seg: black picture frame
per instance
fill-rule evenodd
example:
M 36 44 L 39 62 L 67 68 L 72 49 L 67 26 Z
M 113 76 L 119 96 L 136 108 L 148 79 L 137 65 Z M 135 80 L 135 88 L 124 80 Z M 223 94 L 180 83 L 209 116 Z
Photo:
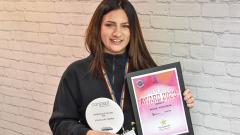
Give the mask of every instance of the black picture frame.
M 156 67 L 139 71 L 129 73 L 127 76 L 127 80 L 131 101 L 133 108 L 134 116 L 135 118 L 137 135 L 149 135 L 147 134 L 148 133 L 144 134 L 142 128 L 143 125 L 141 124 L 140 117 L 141 117 L 138 108 L 138 102 L 136 99 L 136 95 L 133 82 L 133 79 L 136 78 L 143 76 L 147 76 L 155 73 L 162 72 L 170 70 L 175 70 L 177 75 L 176 76 L 178 80 L 178 89 L 180 86 L 180 91 L 178 97 L 180 97 L 181 101 L 182 101 L 181 104 L 183 104 L 184 111 L 185 115 L 185 118 L 188 130 L 189 131 L 180 133 L 169 134 L 172 135 L 194 135 L 194 133 L 191 120 L 189 109 L 187 106 L 186 102 L 185 102 L 183 97 L 183 93 L 185 89 L 184 83 L 181 66 L 180 62 L 176 62 L 174 63 L 173 63 Z M 139 85 L 138 83 L 137 85 Z M 162 132 L 158 132 L 160 133 Z M 160 135 L 162 134 L 158 134 Z

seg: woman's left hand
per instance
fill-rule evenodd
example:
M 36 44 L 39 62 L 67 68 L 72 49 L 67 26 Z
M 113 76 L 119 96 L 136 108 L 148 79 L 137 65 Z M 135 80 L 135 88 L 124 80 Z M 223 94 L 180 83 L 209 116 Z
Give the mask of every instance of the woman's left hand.
M 183 94 L 184 98 L 185 102 L 186 100 L 187 105 L 189 108 L 193 108 L 194 106 L 194 99 L 192 94 L 190 90 L 188 89 L 186 89 Z

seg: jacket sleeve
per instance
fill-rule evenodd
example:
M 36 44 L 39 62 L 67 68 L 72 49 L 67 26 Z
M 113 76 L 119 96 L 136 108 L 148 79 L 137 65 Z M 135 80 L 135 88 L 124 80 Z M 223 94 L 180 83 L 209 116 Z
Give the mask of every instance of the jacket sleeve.
M 52 116 L 51 117 L 49 121 L 49 124 L 51 129 L 53 133 L 53 135 L 86 135 L 86 134 L 89 129 L 87 126 L 81 123 L 80 115 L 82 114 L 79 110 L 80 105 L 79 101 L 80 95 L 79 90 L 78 79 L 77 75 L 74 71 L 74 70 L 68 68 L 64 73 L 62 77 L 59 85 L 55 99 Z

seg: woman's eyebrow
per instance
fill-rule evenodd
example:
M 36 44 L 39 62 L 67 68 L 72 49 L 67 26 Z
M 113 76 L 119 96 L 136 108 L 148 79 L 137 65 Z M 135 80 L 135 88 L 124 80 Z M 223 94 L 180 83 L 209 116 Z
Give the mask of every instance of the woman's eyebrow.
M 112 23 L 116 24 L 116 22 L 112 21 L 107 21 L 104 23 Z M 124 23 L 120 23 L 123 24 L 129 24 L 129 22 L 122 22 Z
M 105 23 L 115 23 L 117 22 L 111 21 L 105 21 Z
M 129 22 L 123 22 L 125 23 L 120 23 L 123 24 L 129 24 Z

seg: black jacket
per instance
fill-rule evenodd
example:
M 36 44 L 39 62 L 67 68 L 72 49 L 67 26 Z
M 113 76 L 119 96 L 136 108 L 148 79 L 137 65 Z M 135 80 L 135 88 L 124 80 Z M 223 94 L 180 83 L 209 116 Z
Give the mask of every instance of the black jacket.
M 93 76 L 89 72 L 89 64 L 92 58 L 91 56 L 81 60 L 79 60 L 73 63 L 67 68 L 62 77 L 60 82 L 56 96 L 52 115 L 49 121 L 49 124 L 54 135 L 85 135 L 88 130 L 90 129 L 86 121 L 85 114 L 86 108 L 91 101 L 97 98 L 101 97 L 105 97 L 111 99 L 111 97 L 104 79 L 100 79 Z M 119 101 L 124 80 L 124 76 L 125 64 L 127 60 L 127 53 L 119 55 L 104 54 L 104 58 L 106 66 L 106 70 L 111 83 L 118 101 Z M 130 103 L 130 98 L 128 90 L 126 89 L 124 104 L 124 129 L 132 129 L 131 122 L 134 122 L 132 107 Z M 129 72 L 133 71 L 130 68 Z

